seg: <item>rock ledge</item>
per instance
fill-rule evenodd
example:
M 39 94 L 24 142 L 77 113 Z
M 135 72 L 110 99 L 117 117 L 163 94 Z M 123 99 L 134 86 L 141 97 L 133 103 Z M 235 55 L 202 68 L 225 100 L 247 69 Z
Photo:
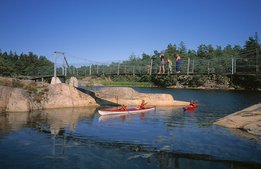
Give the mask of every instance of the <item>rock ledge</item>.
M 225 117 L 220 119 L 216 122 L 214 124 L 225 127 L 229 128 L 240 129 L 248 132 L 249 133 L 259 136 L 261 136 L 261 103 L 254 105 L 242 110 L 229 115 Z

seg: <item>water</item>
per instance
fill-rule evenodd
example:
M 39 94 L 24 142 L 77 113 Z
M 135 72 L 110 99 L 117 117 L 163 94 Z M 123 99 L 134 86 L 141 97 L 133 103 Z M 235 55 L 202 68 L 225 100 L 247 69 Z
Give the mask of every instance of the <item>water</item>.
M 92 169 L 104 168 L 108 169 L 121 168 L 164 168 L 191 169 L 220 168 L 224 169 L 239 168 L 261 168 L 261 143 L 260 138 L 246 133 L 239 130 L 232 130 L 213 125 L 213 122 L 219 118 L 254 104 L 261 102 L 261 92 L 241 91 L 187 90 L 148 88 L 135 88 L 138 92 L 153 93 L 167 93 L 171 94 L 178 100 L 196 100 L 201 106 L 194 112 L 183 112 L 182 108 L 172 107 L 157 107 L 156 111 L 132 115 L 110 116 L 105 117 L 101 116 L 96 112 L 98 108 L 92 107 L 72 109 L 61 109 L 38 111 L 31 113 L 0 113 L 0 168 L 6 169 L 61 168 L 69 169 L 88 168 Z

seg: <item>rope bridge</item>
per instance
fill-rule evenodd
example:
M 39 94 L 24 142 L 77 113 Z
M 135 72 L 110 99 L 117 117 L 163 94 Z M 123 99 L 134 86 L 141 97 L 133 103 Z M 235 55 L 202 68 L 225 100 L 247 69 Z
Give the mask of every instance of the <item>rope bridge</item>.
M 48 74 L 41 74 L 41 71 L 36 72 L 34 79 L 53 76 L 54 77 L 61 76 L 59 77 L 76 76 L 86 76 L 127 75 L 170 75 L 174 74 L 193 75 L 206 75 L 210 74 L 227 75 L 260 75 L 260 69 L 261 61 L 260 56 L 248 57 L 223 57 L 210 59 L 202 58 L 181 58 L 180 74 L 175 69 L 176 65 L 174 60 L 172 60 L 172 65 L 164 64 L 165 72 L 159 73 L 160 63 L 159 59 L 151 59 L 145 61 L 141 59 L 134 60 L 120 61 L 113 61 L 105 63 L 101 63 L 84 59 L 81 60 L 76 58 L 79 62 L 72 62 L 69 64 L 65 55 L 64 52 L 60 52 L 56 51 L 55 54 L 54 64 L 52 68 L 39 68 L 39 70 L 48 69 Z

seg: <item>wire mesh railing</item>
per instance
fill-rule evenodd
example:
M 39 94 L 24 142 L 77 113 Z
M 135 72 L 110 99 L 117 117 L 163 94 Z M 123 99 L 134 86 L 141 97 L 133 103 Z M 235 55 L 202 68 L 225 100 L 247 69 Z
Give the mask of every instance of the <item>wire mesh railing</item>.
M 218 74 L 222 75 L 237 74 L 247 75 L 260 74 L 260 69 L 261 61 L 260 56 L 255 56 L 251 57 L 224 57 L 208 59 L 204 58 L 181 58 L 180 74 Z M 86 76 L 93 75 L 97 76 L 106 75 L 150 75 L 159 74 L 160 61 L 156 59 L 154 60 L 148 60 L 144 61 L 140 60 L 130 61 L 113 62 L 105 64 L 91 63 L 87 63 L 85 66 L 83 62 L 82 64 L 83 66 L 76 67 L 77 64 L 66 67 L 62 64 L 57 63 L 56 67 L 56 71 L 57 75 L 65 75 L 66 70 L 67 68 L 67 75 L 70 76 L 72 75 L 77 76 Z M 54 67 L 46 66 L 43 67 L 39 66 L 29 75 L 33 76 L 50 75 L 54 75 Z M 164 74 L 176 74 L 176 67 L 175 60 L 172 60 L 174 64 L 171 65 L 172 71 L 171 73 L 168 68 L 168 64 L 164 65 L 165 70 Z
M 225 58 L 218 58 L 208 59 L 190 58 L 182 59 L 180 69 L 181 74 L 247 74 L 259 74 L 260 66 L 256 58 L 250 58 L 229 57 Z M 114 62 L 112 64 L 102 65 L 94 64 L 90 64 L 87 66 L 83 66 L 79 68 L 75 68 L 77 75 L 87 76 L 88 75 L 144 75 L 159 74 L 159 68 L 160 64 L 156 61 L 146 62 L 139 61 L 135 62 L 128 63 L 128 62 L 123 63 L 119 62 L 118 63 Z M 175 62 L 171 67 L 173 71 L 171 73 L 168 68 L 169 65 L 165 64 L 164 66 L 165 70 L 164 74 L 173 74 L 177 73 L 175 70 Z

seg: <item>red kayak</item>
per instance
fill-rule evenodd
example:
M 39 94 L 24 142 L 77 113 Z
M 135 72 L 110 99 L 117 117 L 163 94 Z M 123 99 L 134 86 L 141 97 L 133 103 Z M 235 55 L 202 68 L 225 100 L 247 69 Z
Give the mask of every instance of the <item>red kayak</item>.
M 197 104 L 193 104 L 195 105 L 190 105 L 183 107 L 184 111 L 188 110 L 192 110 L 192 111 L 196 109 L 199 105 Z

